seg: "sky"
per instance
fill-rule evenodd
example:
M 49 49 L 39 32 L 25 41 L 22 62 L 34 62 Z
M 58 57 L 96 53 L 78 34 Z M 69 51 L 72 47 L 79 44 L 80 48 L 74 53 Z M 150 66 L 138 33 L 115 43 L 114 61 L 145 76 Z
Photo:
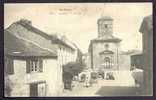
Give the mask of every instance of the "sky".
M 83 53 L 87 53 L 90 40 L 91 40 L 98 37 L 97 25 L 97 21 L 100 17 L 105 16 L 109 16 L 113 18 L 114 19 L 113 26 L 113 35 L 114 35 L 122 39 L 121 46 L 122 51 L 137 49 L 138 50 L 142 50 L 142 36 L 140 32 L 139 31 L 140 26 L 144 17 L 152 14 L 152 3 L 75 3 L 77 4 L 71 3 L 43 3 L 45 4 L 40 3 L 36 3 L 30 4 L 32 3 L 25 4 L 17 3 L 19 4 L 14 3 L 14 4 L 9 3 L 4 5 L 4 27 L 6 28 L 14 22 L 18 21 L 22 18 L 27 19 L 32 21 L 32 25 L 48 34 L 54 34 L 65 35 L 69 40 L 74 42 L 80 49 Z

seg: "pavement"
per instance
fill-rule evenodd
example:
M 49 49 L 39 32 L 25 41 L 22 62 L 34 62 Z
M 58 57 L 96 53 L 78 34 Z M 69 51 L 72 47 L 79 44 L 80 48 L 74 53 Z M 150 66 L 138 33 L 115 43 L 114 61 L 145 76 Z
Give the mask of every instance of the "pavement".
M 78 83 L 78 85 L 75 85 L 72 90 L 73 91 L 68 90 L 64 90 L 62 94 L 60 95 L 63 96 L 98 96 L 94 93 L 99 89 L 101 88 L 96 86 L 98 84 L 95 84 L 90 87 L 88 87 L 88 88 L 83 86 L 83 83 Z
M 83 86 L 83 83 L 77 82 L 75 80 L 75 85 L 72 90 L 73 91 L 64 90 L 62 94 L 60 95 L 63 96 L 73 96 L 71 97 L 78 96 L 86 96 L 84 97 L 89 96 L 134 96 L 139 95 L 138 92 L 139 91 L 138 87 L 136 87 L 135 81 L 133 77 L 132 76 L 130 71 L 116 71 L 118 72 L 114 72 L 114 74 L 115 80 L 105 80 L 98 78 L 96 83 L 92 84 L 92 86 L 87 88 Z
M 89 88 L 83 86 L 83 83 L 78 83 L 80 82 L 75 83 L 75 85 L 71 91 L 67 90 L 64 90 L 62 94 L 60 95 L 64 97 L 68 96 L 69 97 L 80 96 L 84 97 L 83 96 L 87 97 L 88 96 L 94 96 L 92 97 L 99 96 L 133 96 L 137 95 L 137 89 L 138 91 L 137 87 L 133 86 L 116 86 L 118 85 L 114 86 L 116 85 L 109 86 L 107 85 L 106 87 L 106 83 L 109 84 L 109 82 L 112 83 L 111 81 L 99 79 L 97 83 L 94 83 L 91 87 L 87 87 Z

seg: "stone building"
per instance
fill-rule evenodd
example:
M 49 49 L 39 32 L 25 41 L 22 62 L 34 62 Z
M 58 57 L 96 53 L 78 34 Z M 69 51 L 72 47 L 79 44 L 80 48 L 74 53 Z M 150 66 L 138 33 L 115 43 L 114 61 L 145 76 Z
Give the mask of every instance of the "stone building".
M 4 44 L 5 50 L 4 48 L 5 56 L 5 65 L 6 70 L 5 71 L 7 72 L 13 69 L 13 73 L 12 71 L 11 74 L 7 74 L 6 73 L 5 78 L 9 78 L 13 86 L 11 86 L 11 91 L 12 89 L 10 96 L 56 96 L 60 94 L 58 93 L 61 93 L 63 89 L 62 70 L 62 65 L 63 65 L 71 61 L 76 61 L 78 56 L 78 50 L 75 45 L 66 39 L 67 40 L 65 40 L 54 35 L 49 35 L 33 26 L 32 25 L 31 21 L 23 19 L 20 20 L 16 22 L 15 22 L 5 29 L 4 34 Z
M 120 45 L 121 39 L 115 36 L 113 30 L 113 20 L 111 17 L 105 16 L 106 17 L 102 17 L 97 21 L 98 27 L 98 37 L 90 41 L 89 49 L 88 50 L 88 54 L 90 61 L 87 62 L 91 63 L 87 65 L 89 65 L 91 69 L 98 71 L 104 71 L 105 75 L 110 72 L 117 76 L 118 78 L 118 80 L 126 81 L 127 80 L 127 82 L 130 80 L 134 81 L 131 75 L 130 74 L 130 69 L 131 65 L 130 54 L 126 53 L 122 51 L 121 50 Z M 123 75 L 124 74 L 128 72 L 128 77 L 126 77 L 130 79 L 123 80 L 121 78 Z M 134 83 L 135 82 L 131 83 L 134 84 Z M 119 72 L 121 73 L 116 73 Z
M 5 42 L 4 48 L 5 50 L 5 79 L 8 78 L 12 82 L 12 86 L 10 86 L 11 90 L 10 96 L 16 96 L 14 97 L 21 96 L 47 96 L 57 95 L 57 93 L 61 92 L 60 90 L 61 86 L 56 84 L 59 84 L 61 81 L 59 77 L 58 76 L 62 73 L 60 72 L 61 68 L 57 66 L 57 54 L 48 50 L 45 49 L 31 42 L 26 41 L 17 37 L 13 35 L 8 32 L 5 32 L 4 36 Z M 58 88 L 55 87 L 57 86 Z
M 143 68 L 142 68 L 144 71 L 144 91 L 146 95 L 152 95 L 153 93 L 153 22 L 152 15 L 148 16 L 146 16 L 143 20 L 143 21 L 140 27 L 140 31 L 142 34 L 143 51 L 143 57 L 142 62 Z
M 120 45 L 121 39 L 118 38 L 113 35 L 113 19 L 110 17 L 109 17 L 105 16 L 107 17 L 103 17 L 97 20 L 99 21 L 97 21 L 98 27 L 98 38 L 91 40 L 89 47 L 89 51 L 91 58 L 91 67 L 96 70 L 101 69 L 101 68 L 105 70 L 118 70 L 119 68 L 119 57 Z

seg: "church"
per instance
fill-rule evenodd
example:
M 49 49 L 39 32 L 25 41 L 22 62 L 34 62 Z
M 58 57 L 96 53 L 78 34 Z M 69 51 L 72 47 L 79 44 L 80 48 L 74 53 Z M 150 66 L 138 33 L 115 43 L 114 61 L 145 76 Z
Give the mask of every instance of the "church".
M 88 52 L 88 53 L 90 60 L 89 65 L 91 69 L 96 70 L 103 70 L 105 72 L 112 72 L 122 70 L 130 70 L 130 56 L 121 52 L 120 44 L 122 40 L 114 35 L 113 28 L 113 18 L 112 18 L 108 16 L 104 16 L 104 17 L 99 18 L 97 22 L 98 28 L 98 37 L 90 41 Z

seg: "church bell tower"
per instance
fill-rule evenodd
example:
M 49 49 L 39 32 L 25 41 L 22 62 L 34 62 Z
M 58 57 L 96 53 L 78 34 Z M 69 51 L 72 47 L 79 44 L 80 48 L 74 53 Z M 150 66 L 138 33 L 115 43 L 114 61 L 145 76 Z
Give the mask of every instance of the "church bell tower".
M 102 18 L 98 19 L 97 23 L 98 25 L 98 37 L 102 37 L 106 35 L 112 35 L 113 33 L 113 19 L 110 17 L 106 16 L 104 17 L 100 17 Z

